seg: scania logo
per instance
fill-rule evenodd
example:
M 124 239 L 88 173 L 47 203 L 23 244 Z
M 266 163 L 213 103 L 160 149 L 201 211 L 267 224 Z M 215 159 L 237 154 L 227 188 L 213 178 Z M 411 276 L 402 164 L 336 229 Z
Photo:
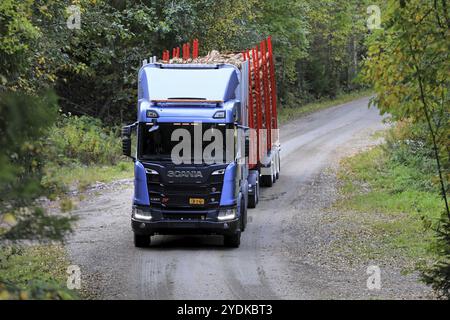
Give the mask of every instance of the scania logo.
M 201 171 L 189 170 L 177 170 L 173 171 L 168 171 L 167 176 L 170 178 L 174 178 L 172 177 L 179 178 L 203 178 Z

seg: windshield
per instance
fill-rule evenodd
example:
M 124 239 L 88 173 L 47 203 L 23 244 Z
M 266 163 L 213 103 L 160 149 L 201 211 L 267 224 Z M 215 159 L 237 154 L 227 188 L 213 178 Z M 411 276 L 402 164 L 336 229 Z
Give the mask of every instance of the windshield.
M 139 123 L 139 158 L 143 160 L 164 161 L 171 161 L 176 164 L 228 163 L 234 160 L 235 142 L 235 136 L 236 134 L 234 125 L 230 124 L 204 123 Z

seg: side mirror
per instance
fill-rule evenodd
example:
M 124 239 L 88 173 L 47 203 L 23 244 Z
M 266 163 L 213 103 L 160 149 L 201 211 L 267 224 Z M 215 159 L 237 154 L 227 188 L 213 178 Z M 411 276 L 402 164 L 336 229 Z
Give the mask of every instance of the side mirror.
M 241 104 L 239 103 L 235 103 L 235 105 L 233 111 L 234 122 L 240 123 L 241 121 L 242 112 L 241 108 Z
M 132 126 L 134 125 L 130 125 L 122 127 L 122 137 L 131 137 L 132 130 Z
M 127 137 L 122 137 L 122 151 L 123 155 L 128 156 L 126 157 L 131 157 L 131 138 Z
M 128 157 L 133 158 L 131 155 L 132 143 L 131 137 L 132 131 L 136 128 L 136 124 L 131 124 L 133 125 L 124 126 L 122 129 L 122 154 Z

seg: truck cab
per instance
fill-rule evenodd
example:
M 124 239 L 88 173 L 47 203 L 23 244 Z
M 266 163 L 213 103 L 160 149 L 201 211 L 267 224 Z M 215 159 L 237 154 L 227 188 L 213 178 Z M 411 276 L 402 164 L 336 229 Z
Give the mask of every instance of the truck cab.
M 123 153 L 134 160 L 134 192 L 131 221 L 136 247 L 149 247 L 152 235 L 185 234 L 215 234 L 224 236 L 224 245 L 232 247 L 239 247 L 241 234 L 246 228 L 249 185 L 249 168 L 248 163 L 249 143 L 247 106 L 248 88 L 248 66 L 246 62 L 239 70 L 236 66 L 227 64 L 207 65 L 150 63 L 143 65 L 139 72 L 137 122 L 122 129 Z M 136 134 L 136 151 L 131 155 L 131 137 Z

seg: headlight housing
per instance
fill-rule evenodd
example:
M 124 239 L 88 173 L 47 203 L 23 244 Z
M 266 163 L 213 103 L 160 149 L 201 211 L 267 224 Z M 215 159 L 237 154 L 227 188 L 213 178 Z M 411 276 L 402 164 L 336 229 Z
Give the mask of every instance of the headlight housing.
M 225 169 L 221 169 L 213 171 L 211 175 L 224 175 L 225 173 Z
M 152 219 L 152 216 L 150 211 L 147 211 L 140 208 L 136 206 L 133 206 L 132 211 L 132 216 L 137 220 L 141 220 L 148 221 Z
M 232 219 L 236 218 L 236 208 L 223 208 L 225 209 L 220 209 L 218 214 L 217 219 L 220 221 L 232 220 Z
M 159 175 L 159 173 L 155 170 L 148 168 L 145 169 L 145 170 L 147 174 L 152 175 Z

